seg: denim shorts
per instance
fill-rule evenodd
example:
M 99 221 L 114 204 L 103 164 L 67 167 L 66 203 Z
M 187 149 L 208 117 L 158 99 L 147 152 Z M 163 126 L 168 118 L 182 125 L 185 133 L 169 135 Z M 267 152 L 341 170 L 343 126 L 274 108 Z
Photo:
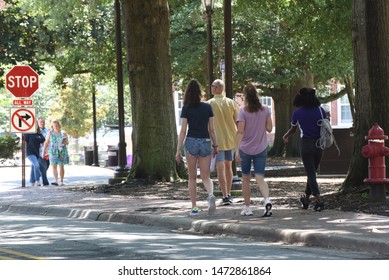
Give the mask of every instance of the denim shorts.
M 231 161 L 233 160 L 233 154 L 232 150 L 228 150 L 222 151 L 219 150 L 217 155 L 216 158 L 216 162 Z
M 198 156 L 205 157 L 212 154 L 213 150 L 211 146 L 211 140 L 208 138 L 197 138 L 187 137 L 185 143 L 185 150 L 192 156 L 196 157 Z
M 257 175 L 262 175 L 262 177 L 265 173 L 265 168 L 267 156 L 267 149 L 264 150 L 264 151 L 258 154 L 254 155 L 249 155 L 244 153 L 243 151 L 239 150 L 239 152 L 241 159 L 241 167 L 242 175 L 250 175 L 251 173 L 251 164 L 253 161 L 254 169 L 254 174 Z

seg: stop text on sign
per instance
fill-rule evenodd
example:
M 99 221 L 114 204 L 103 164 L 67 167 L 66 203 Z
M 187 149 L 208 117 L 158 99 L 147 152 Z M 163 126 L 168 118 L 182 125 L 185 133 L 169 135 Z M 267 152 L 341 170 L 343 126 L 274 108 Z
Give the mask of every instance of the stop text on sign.
M 29 98 L 32 94 L 38 90 L 39 86 L 39 75 L 30 66 L 26 65 L 15 65 L 6 75 L 6 87 L 8 91 L 12 93 L 15 97 L 20 98 Z
M 21 88 L 19 87 L 28 88 L 35 88 L 38 82 L 38 78 L 34 76 L 9 76 L 8 79 L 8 84 L 7 84 L 9 88 Z

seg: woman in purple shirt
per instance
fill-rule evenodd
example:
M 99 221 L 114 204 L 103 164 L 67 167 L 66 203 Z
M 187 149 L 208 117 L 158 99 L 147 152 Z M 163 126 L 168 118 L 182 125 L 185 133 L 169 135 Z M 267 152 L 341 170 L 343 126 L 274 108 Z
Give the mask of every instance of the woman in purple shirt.
M 264 217 L 271 216 L 272 205 L 269 199 L 269 189 L 267 184 L 264 179 L 265 168 L 267 156 L 267 148 L 268 144 L 267 137 L 267 132 L 271 132 L 273 127 L 270 111 L 267 106 L 263 106 L 260 102 L 256 87 L 251 84 L 244 87 L 244 107 L 240 108 L 238 115 L 236 153 L 236 161 L 241 161 L 242 179 L 242 188 L 245 206 L 241 212 L 242 216 L 249 216 L 253 215 L 250 205 L 250 188 L 251 166 L 253 162 L 254 168 L 254 174 L 261 193 L 264 198 L 263 202 L 264 208 Z
M 288 137 L 295 133 L 299 126 L 301 140 L 300 145 L 300 153 L 307 176 L 307 181 L 305 193 L 300 199 L 302 205 L 302 209 L 308 209 L 309 205 L 309 199 L 310 195 L 314 196 L 316 200 L 314 208 L 315 211 L 320 211 L 324 209 L 324 203 L 322 202 L 316 176 L 316 172 L 319 166 L 323 152 L 321 148 L 316 145 L 317 140 L 320 138 L 320 127 L 317 123 L 322 117 L 320 111 L 322 111 L 323 116 L 326 116 L 324 109 L 320 107 L 320 102 L 315 94 L 315 89 L 311 88 L 302 88 L 299 93 L 295 98 L 293 103 L 297 108 L 292 114 L 291 128 L 286 133 L 283 137 L 284 142 L 288 143 Z

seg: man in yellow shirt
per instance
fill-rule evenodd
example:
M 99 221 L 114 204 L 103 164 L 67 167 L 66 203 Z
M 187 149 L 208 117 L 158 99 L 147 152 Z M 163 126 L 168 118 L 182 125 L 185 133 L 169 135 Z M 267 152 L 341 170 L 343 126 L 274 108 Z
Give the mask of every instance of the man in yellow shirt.
M 219 185 L 223 194 L 223 199 L 220 205 L 229 205 L 232 203 L 231 190 L 233 175 L 232 168 L 233 152 L 235 148 L 236 138 L 236 123 L 239 107 L 237 103 L 233 100 L 224 96 L 223 94 L 224 90 L 224 82 L 217 78 L 212 85 L 212 93 L 214 97 L 208 101 L 212 108 L 214 115 L 215 130 L 218 141 L 218 154 L 216 158 L 216 162 L 217 174 Z

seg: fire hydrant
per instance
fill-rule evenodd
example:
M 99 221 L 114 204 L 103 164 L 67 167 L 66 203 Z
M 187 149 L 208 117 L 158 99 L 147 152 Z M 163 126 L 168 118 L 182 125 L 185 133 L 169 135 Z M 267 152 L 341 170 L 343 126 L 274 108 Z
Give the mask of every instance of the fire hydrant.
M 385 142 L 388 138 L 388 136 L 384 134 L 383 130 L 376 122 L 369 131 L 367 136 L 365 136 L 365 140 L 368 140 L 368 144 L 362 148 L 362 155 L 367 158 L 369 162 L 368 171 L 369 178 L 364 179 L 365 184 L 369 185 L 370 189 L 369 196 L 370 201 L 375 202 L 380 202 L 386 200 L 386 188 L 385 184 L 389 184 L 389 179 L 386 178 L 386 173 L 385 156 L 389 155 L 389 148 L 385 146 Z

